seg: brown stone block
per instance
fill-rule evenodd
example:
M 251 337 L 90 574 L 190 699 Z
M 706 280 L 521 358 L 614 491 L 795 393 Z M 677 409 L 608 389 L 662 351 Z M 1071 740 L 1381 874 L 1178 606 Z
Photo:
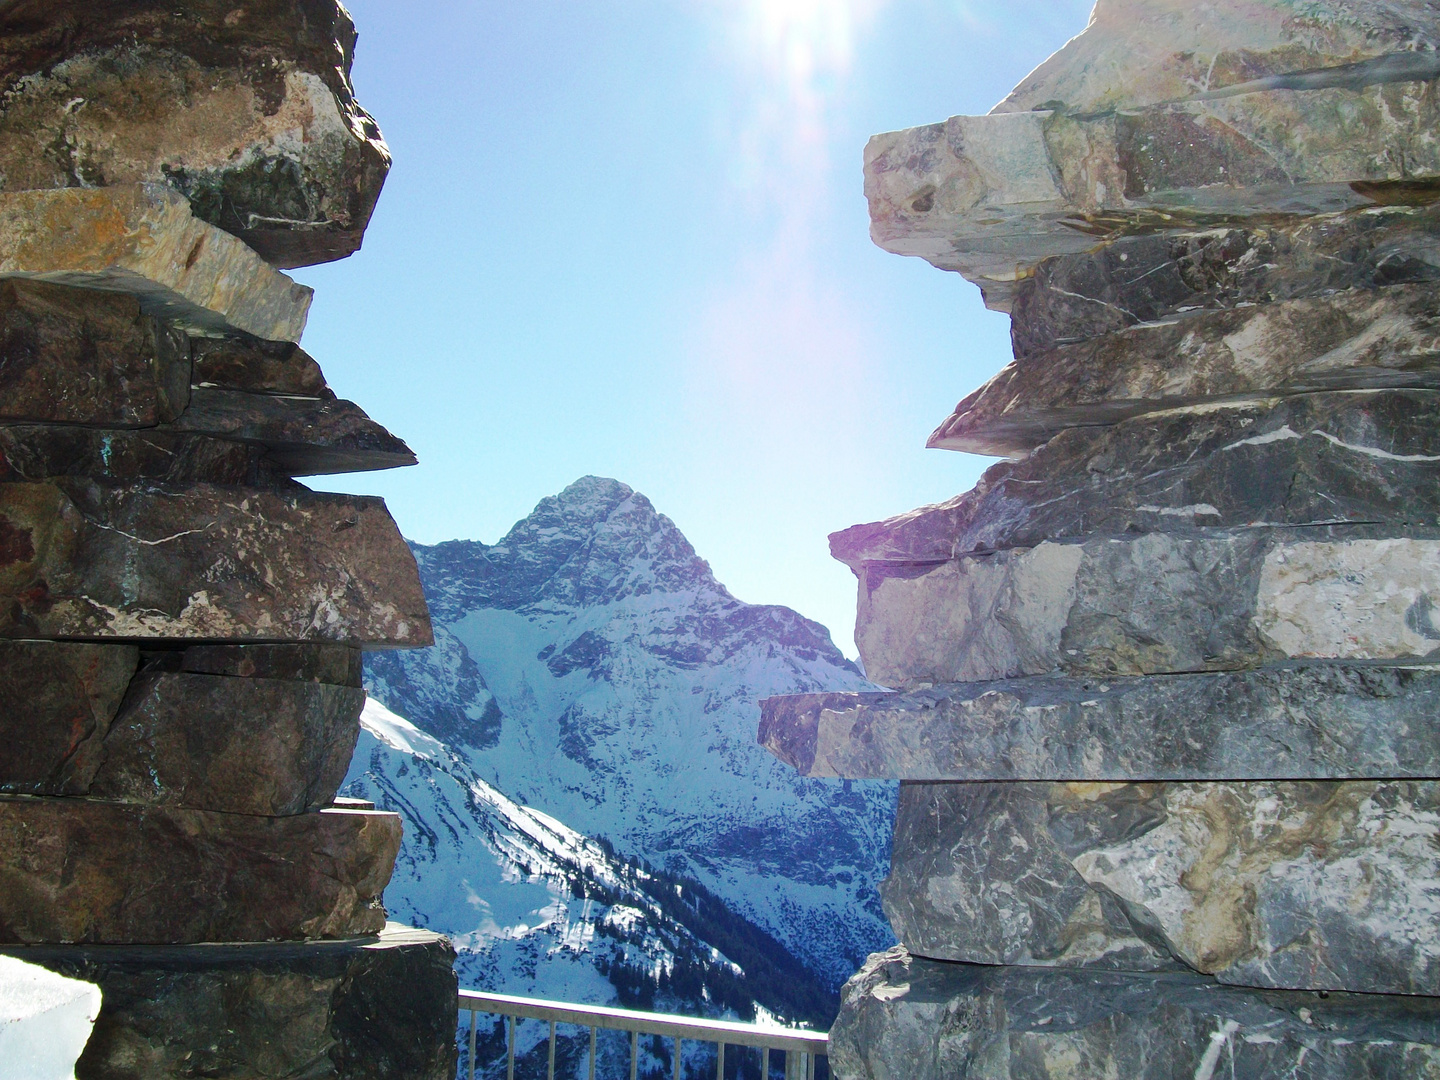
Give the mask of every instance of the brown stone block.
M 9 190 L 98 186 L 168 181 L 188 197 L 197 216 L 239 237 L 276 265 L 297 266 L 342 258 L 357 249 L 389 166 L 389 153 L 374 121 L 355 101 L 349 79 L 356 33 L 348 15 L 335 0 L 266 0 L 241 6 L 208 0 L 182 5 L 139 2 L 97 5 L 77 0 L 22 0 L 0 11 L 0 69 L 9 92 L 0 108 L 0 167 Z
M 330 393 L 321 369 L 312 357 L 293 342 L 261 340 L 245 334 L 221 338 L 196 338 L 191 340 L 192 378 L 196 386 L 210 386 L 261 393 L 289 394 L 310 397 L 323 397 Z
M 353 403 L 329 397 L 304 397 L 255 393 L 219 388 L 197 387 L 192 394 L 189 407 L 175 420 L 175 429 L 256 444 L 265 449 L 267 460 L 275 471 L 294 476 L 379 470 L 416 464 L 416 457 L 406 444 L 375 422 Z
M 83 799 L 0 798 L 0 941 L 11 943 L 185 943 L 345 937 L 376 932 L 384 925 L 384 913 L 379 898 L 391 874 L 401 835 L 399 816 L 375 811 L 330 810 L 288 817 L 261 817 L 168 807 L 141 807 Z
M 266 487 L 291 486 L 290 478 L 269 467 L 264 446 L 165 429 L 108 429 L 55 424 L 0 424 L 0 482 L 17 480 L 38 481 L 58 477 L 92 477 L 118 481 L 153 481 L 176 484 L 202 483 L 235 486 Z
M 322 644 L 291 644 L 253 645 L 214 645 L 192 646 L 184 650 L 180 666 L 187 672 L 265 679 L 293 680 L 358 688 L 362 685 L 362 655 L 360 650 L 346 646 Z
M 391 923 L 375 938 L 330 942 L 172 946 L 156 948 L 116 946 L 34 946 L 9 950 L 15 956 L 102 987 L 103 1001 L 94 1031 L 75 1070 L 82 1080 L 138 1080 L 144 1078 L 245 1077 L 254 1080 L 451 1080 L 455 1077 L 456 983 L 453 946 L 440 935 Z
M 38 278 L 56 283 L 133 294 L 140 300 L 142 310 L 201 333 L 241 331 L 266 339 L 298 340 L 304 327 L 312 292 L 273 268 L 241 241 L 192 215 L 189 202 L 164 184 L 0 192 L 0 277 Z
M 0 484 L 0 637 L 56 638 L 203 639 L 214 641 L 323 641 L 373 646 L 419 646 L 431 643 L 429 619 L 414 560 L 380 499 L 295 490 L 282 492 L 222 488 L 208 485 L 110 484 L 66 478 L 42 483 Z
M 128 803 L 172 805 L 242 814 L 286 816 L 329 805 L 344 777 L 359 733 L 358 719 L 366 697 L 362 689 L 317 683 L 168 672 L 144 672 L 136 678 L 118 715 L 105 736 L 91 784 L 75 793 Z
M 35 641 L 0 641 L 0 792 L 81 793 L 99 764 L 104 738 L 138 667 L 139 651 L 134 646 Z
M 0 282 L 0 419 L 144 427 L 175 418 L 186 407 L 191 387 L 187 337 L 142 314 L 134 296 L 15 279 Z

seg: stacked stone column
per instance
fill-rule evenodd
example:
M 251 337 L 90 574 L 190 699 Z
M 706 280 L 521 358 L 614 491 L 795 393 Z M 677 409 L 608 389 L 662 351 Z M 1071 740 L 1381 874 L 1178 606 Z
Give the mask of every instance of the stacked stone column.
M 413 464 L 409 448 L 329 389 L 317 364 L 298 345 L 311 294 L 277 269 L 339 258 L 357 249 L 390 160 L 375 124 L 354 101 L 348 78 L 355 30 L 335 0 L 112 4 L 22 0 L 0 10 L 0 59 L 7 91 L 0 105 L 0 948 L 101 986 L 103 1005 L 77 1076 L 448 1077 L 454 1070 L 455 986 L 450 945 L 437 935 L 387 925 L 380 899 L 400 845 L 400 818 L 336 796 L 358 736 L 362 650 L 430 644 L 429 618 L 413 559 L 380 499 L 316 493 L 293 478 Z
M 989 114 L 876 137 L 866 151 L 866 186 L 877 243 L 963 274 L 1012 317 L 1015 360 L 956 407 L 930 445 L 1007 457 L 964 496 L 832 536 L 832 551 L 860 577 L 857 641 L 869 677 L 893 692 L 786 697 L 765 703 L 761 741 L 808 776 L 901 779 L 892 868 L 881 895 L 901 947 L 872 959 L 848 986 L 832 1037 L 834 1070 L 844 1077 L 1440 1077 L 1440 523 L 1440 141 L 1435 140 L 1439 26 L 1432 6 L 1100 0 L 1089 27 Z

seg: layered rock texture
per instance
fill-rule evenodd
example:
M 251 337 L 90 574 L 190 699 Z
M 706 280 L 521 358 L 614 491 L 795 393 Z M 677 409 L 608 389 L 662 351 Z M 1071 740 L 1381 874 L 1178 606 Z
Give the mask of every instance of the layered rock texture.
M 430 644 L 433 635 L 414 560 L 380 500 L 312 492 L 294 477 L 413 464 L 408 447 L 330 390 L 316 362 L 298 346 L 310 295 L 278 269 L 341 257 L 357 249 L 389 160 L 377 128 L 354 100 L 348 78 L 355 29 L 336 0 L 280 0 L 262 5 L 19 3 L 0 13 L 0 438 L 0 949 L 101 989 L 102 1005 L 77 1076 L 449 1077 L 454 1071 L 454 951 L 443 938 L 388 925 L 381 899 L 401 842 L 400 816 L 337 796 L 360 732 L 362 651 Z
M 860 578 L 857 640 L 869 677 L 892 691 L 800 695 L 765 703 L 760 740 L 805 775 L 902 780 L 884 908 L 902 947 L 874 957 L 848 986 L 833 1036 L 835 1073 L 848 1077 L 1440 1077 L 1440 741 L 1440 532 L 1440 375 L 1436 331 L 1440 165 L 1434 135 L 1440 25 L 1433 4 L 1098 1 L 1090 25 L 989 114 L 875 137 L 865 155 L 874 240 L 964 275 L 1012 317 L 1014 361 L 958 404 L 929 445 L 1008 457 L 956 499 L 832 535 L 832 550 Z

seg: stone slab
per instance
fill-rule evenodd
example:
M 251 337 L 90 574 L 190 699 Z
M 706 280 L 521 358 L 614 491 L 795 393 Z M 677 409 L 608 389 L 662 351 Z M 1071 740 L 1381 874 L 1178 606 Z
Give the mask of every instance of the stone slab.
M 317 362 L 294 342 L 268 341 L 246 335 L 233 335 L 225 338 L 191 338 L 192 372 L 194 383 L 200 387 L 216 387 L 254 392 L 296 395 L 304 397 L 323 397 L 331 393 Z
M 1339 211 L 1393 199 L 1396 188 L 1411 192 L 1440 176 L 1440 159 L 1423 134 L 1434 128 L 1432 84 L 1440 63 L 1406 34 L 1434 33 L 1433 13 L 1413 4 L 1403 18 L 1375 3 L 1304 18 L 1254 6 L 1218 17 L 1183 14 L 1170 5 L 1119 1 L 1113 22 L 1092 22 L 1087 44 L 1066 47 L 1014 97 L 987 116 L 956 116 L 945 122 L 872 137 L 865 151 L 865 174 L 874 241 L 889 252 L 919 256 L 980 283 L 994 306 L 1006 307 L 1010 288 L 1044 257 L 1084 251 L 1093 237 L 1202 228 Z M 1215 22 L 1235 21 L 1225 45 L 1215 44 Z M 1156 28 L 1143 44 L 1128 48 L 1142 26 Z
M 359 731 L 358 719 L 366 697 L 362 689 L 318 683 L 173 672 L 143 672 L 133 681 L 123 706 L 103 738 L 103 749 L 89 783 L 78 787 L 84 776 L 71 779 L 77 790 L 29 789 L 32 794 L 75 794 L 136 804 L 170 805 L 240 814 L 286 816 L 328 807 L 345 776 Z
M 173 1080 L 201 1075 L 244 1077 L 261 1080 L 453 1080 L 456 1064 L 456 983 L 453 946 L 441 935 L 390 923 L 375 937 L 333 942 L 172 946 L 153 948 L 114 946 L 30 946 L 12 953 L 66 975 L 95 982 L 104 994 L 92 1039 L 86 1044 L 77 1075 L 90 1080 L 135 1080 L 136 1076 Z
M 347 646 L 323 644 L 267 644 L 263 645 L 197 645 L 186 648 L 179 658 L 180 669 L 188 672 L 249 678 L 303 681 L 344 687 L 361 688 L 363 675 L 361 650 Z
M 41 785 L 57 793 L 83 788 L 98 766 L 103 740 L 139 667 L 139 650 L 132 646 L 40 641 L 0 641 L 0 791 L 30 790 Z
M 1245 669 L 1285 660 L 1321 659 L 1413 662 L 1436 658 L 1440 637 L 1432 612 L 1440 601 L 1440 538 L 1397 535 L 1381 527 L 1353 526 L 1313 530 L 1267 528 L 1202 531 L 1195 535 L 1136 534 L 966 556 L 928 568 L 871 563 L 861 575 L 855 640 L 870 680 L 895 689 L 1056 673 L 1111 676 Z
M 842 1007 L 830 1034 L 830 1065 L 836 1075 L 874 1080 L 1062 1080 L 1110 1076 L 1138 1080 L 1228 1077 L 1286 1077 L 1295 1080 L 1433 1080 L 1440 1075 L 1440 1004 L 1433 999 L 1225 988 L 1202 976 L 1173 973 L 1136 974 L 1085 970 L 1042 970 L 945 963 L 914 958 L 898 949 L 874 955 L 842 991 Z
M 1440 206 L 1381 206 L 1303 220 L 1298 224 L 1266 223 L 1244 228 L 1221 228 L 1192 233 L 1124 236 L 1079 253 L 1042 260 L 1030 275 L 1015 283 L 1010 306 L 1014 352 L 1017 358 L 1144 323 L 1159 322 L 1199 310 L 1218 310 L 1324 295 L 1332 292 L 1428 282 L 1440 279 Z
M 287 817 L 261 817 L 169 807 L 122 805 L 84 799 L 0 798 L 0 943 L 177 944 L 345 937 L 377 932 L 385 921 L 380 896 L 391 874 L 402 831 L 398 815 L 372 811 L 332 810 Z
M 225 488 L 207 485 L 113 484 L 59 478 L 50 482 L 0 484 L 0 637 L 55 638 L 202 639 L 213 641 L 313 641 L 377 647 L 426 645 L 432 642 L 428 615 L 414 560 L 380 499 L 297 491 L 285 492 Z
M 277 265 L 296 266 L 342 258 L 357 249 L 389 166 L 389 153 L 373 119 L 355 101 L 349 78 L 356 34 L 350 17 L 335 0 L 263 0 L 240 7 L 208 0 L 183 7 L 145 2 L 101 6 L 66 0 L 11 4 L 0 17 L 0 68 L 10 89 L 0 110 L 0 168 L 8 190 L 98 186 L 167 181 L 186 194 L 199 217 L 234 234 Z
M 192 391 L 189 407 L 174 421 L 175 430 L 261 445 L 271 469 L 292 476 L 342 473 L 402 467 L 415 464 L 417 459 L 406 444 L 373 421 L 354 403 L 334 398 L 253 393 L 230 389 L 198 387 Z
M 1108 424 L 1149 412 L 1194 404 L 1334 389 L 1440 385 L 1440 287 L 1426 284 L 1348 290 L 1330 295 L 1192 315 L 1174 322 L 1116 331 L 1082 343 L 1059 346 L 1015 360 L 963 400 L 930 437 L 927 446 L 998 456 L 1023 456 L 1067 427 Z
M 239 239 L 193 216 L 187 199 L 161 183 L 112 187 L 0 192 L 0 278 L 19 277 L 135 295 L 145 312 L 201 334 L 239 330 L 265 339 L 299 340 L 305 324 L 312 292 L 273 268 Z
M 0 282 L 0 420 L 13 420 L 148 427 L 176 418 L 188 403 L 191 381 L 188 337 L 141 313 L 138 301 L 132 296 L 9 278 Z
M 1440 786 L 1433 782 L 1397 781 L 1258 782 L 1194 784 L 902 784 L 889 878 L 880 887 L 886 913 L 901 942 L 914 954 L 964 962 L 1157 969 L 1177 961 L 1231 985 L 1433 995 L 1440 991 L 1440 931 L 1432 915 L 1440 898 L 1440 856 L 1434 843 Z
M 1440 667 L 1310 664 L 1246 671 L 1104 679 L 1055 676 L 945 685 L 903 693 L 839 693 L 794 695 L 763 700 L 759 739 L 774 755 L 807 776 L 923 780 L 1047 780 L 1078 781 L 1430 777 L 1440 774 L 1440 735 L 1431 719 L 1440 703 Z
M 289 476 L 271 467 L 262 445 L 178 432 L 170 428 L 111 429 L 55 424 L 0 424 L 0 481 L 41 481 L 59 477 L 94 478 L 115 481 L 150 481 L 179 485 L 198 483 L 239 487 L 280 488 L 296 486 Z
M 938 564 L 962 555 L 1082 537 L 1240 527 L 1386 523 L 1421 531 L 1440 521 L 1440 393 L 1421 390 L 1331 392 L 1228 405 L 1204 405 L 1147 414 L 1109 427 L 1067 429 L 1023 460 L 992 466 L 969 493 L 877 523 L 854 526 L 830 536 L 832 555 L 858 571 L 868 563 Z

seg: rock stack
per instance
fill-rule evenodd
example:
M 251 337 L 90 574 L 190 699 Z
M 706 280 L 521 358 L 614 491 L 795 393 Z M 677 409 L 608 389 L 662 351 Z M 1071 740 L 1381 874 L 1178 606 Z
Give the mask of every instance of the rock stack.
M 875 137 L 866 151 L 866 186 L 877 243 L 965 275 L 1012 318 L 1015 361 L 958 405 L 929 445 L 1008 457 L 955 500 L 832 535 L 832 551 L 860 577 L 857 640 L 869 677 L 895 692 L 772 698 L 763 709 L 761 741 L 805 775 L 901 779 L 891 872 L 881 896 L 901 947 L 873 958 L 849 984 L 831 1042 L 840 1077 L 1440 1077 L 1440 782 L 1440 487 L 1440 18 L 1433 3 L 1099 0 L 1087 30 L 1034 72 L 993 113 Z
M 450 945 L 438 936 L 387 925 L 380 899 L 401 839 L 399 817 L 335 797 L 359 733 L 361 650 L 430 644 L 429 618 L 413 559 L 381 500 L 312 492 L 293 477 L 413 464 L 408 447 L 330 391 L 317 365 L 298 345 L 311 294 L 277 269 L 339 258 L 357 249 L 390 160 L 373 120 L 355 103 L 348 80 L 355 30 L 337 0 L 188 1 L 17 0 L 0 6 L 0 660 L 0 944 L 9 954 L 100 985 L 104 1005 L 77 1070 L 79 1077 L 447 1077 L 454 1074 L 455 986 Z

